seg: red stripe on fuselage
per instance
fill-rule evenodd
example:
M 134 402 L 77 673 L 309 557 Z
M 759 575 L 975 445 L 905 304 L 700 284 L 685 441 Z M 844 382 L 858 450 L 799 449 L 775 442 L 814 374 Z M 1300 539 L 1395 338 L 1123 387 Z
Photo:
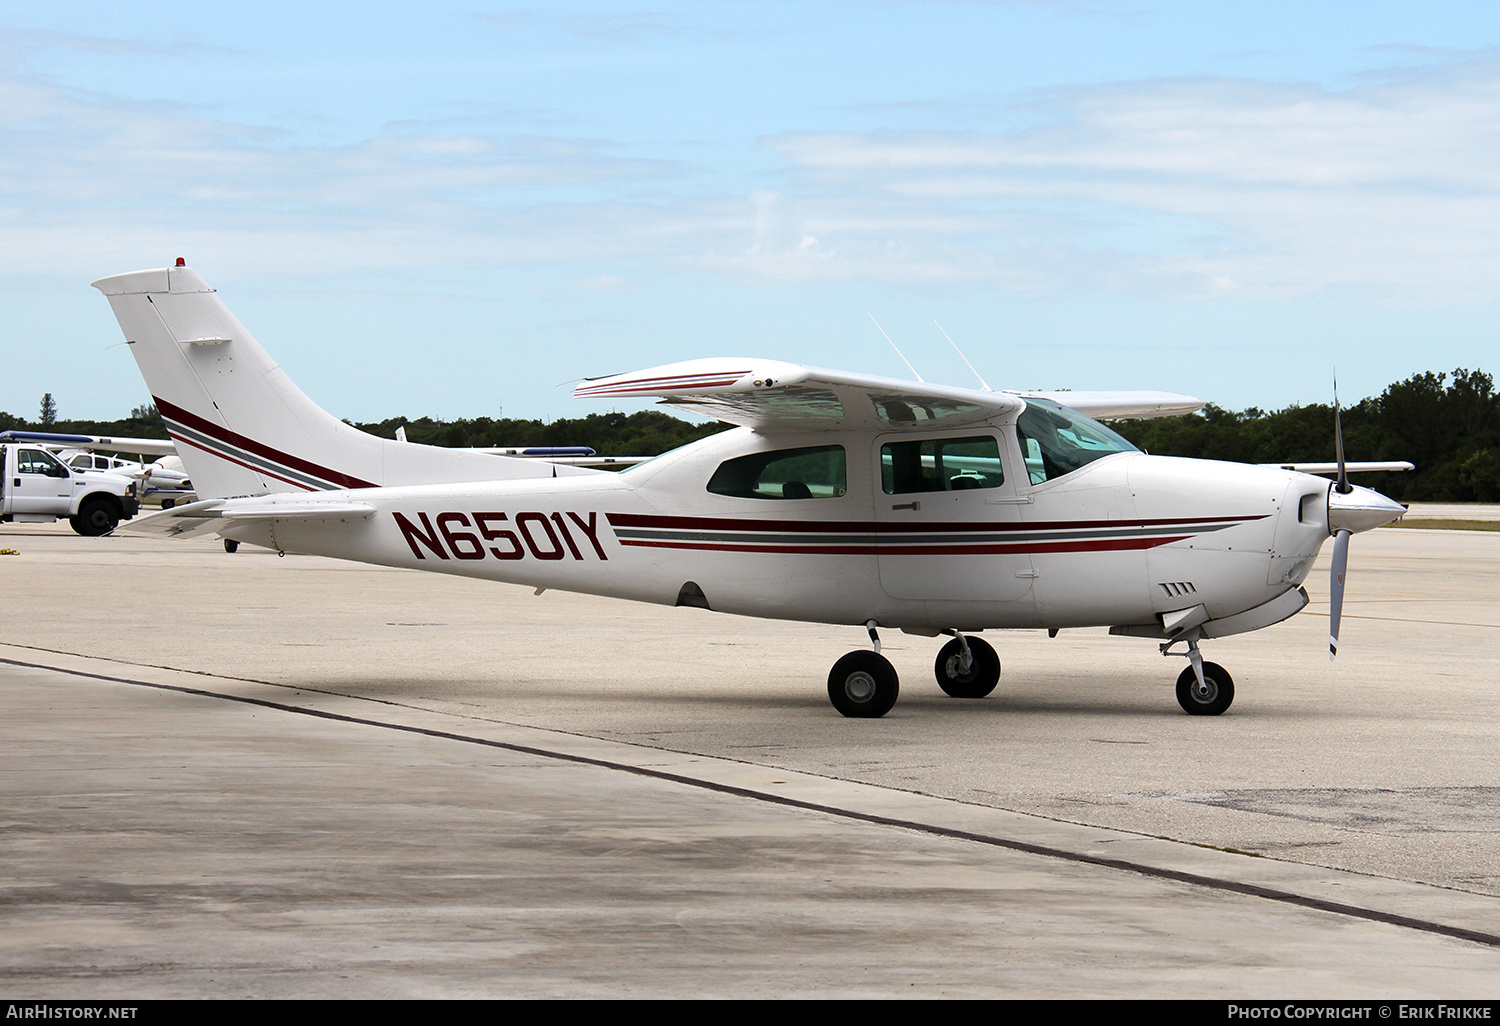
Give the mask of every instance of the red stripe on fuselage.
M 786 545 L 729 542 L 717 543 L 635 540 L 619 540 L 622 546 L 729 552 L 826 554 L 830 555 L 931 556 L 1114 551 L 1137 550 L 1155 547 L 1186 539 L 1193 535 L 1179 535 L 1170 537 L 1090 540 L 1002 544 L 966 544 L 918 546 L 902 545 L 854 545 L 850 546 Z
M 995 532 L 1048 531 L 1099 528 L 1183 528 L 1189 525 L 1210 525 L 1244 523 L 1266 518 L 1267 514 L 1229 517 L 1196 517 L 1119 520 L 1057 521 L 1014 523 L 959 521 L 924 523 L 861 521 L 815 521 L 748 519 L 725 517 L 682 517 L 641 514 L 608 513 L 607 517 L 612 527 L 688 530 L 806 533 L 948 533 L 962 531 Z
M 283 452 L 216 424 L 158 397 L 152 396 L 161 414 L 223 442 L 246 450 L 262 457 L 345 488 L 360 488 L 377 487 L 374 483 L 362 480 Z M 300 483 L 298 487 L 317 490 Z M 229 460 L 220 452 L 213 454 Z M 244 466 L 249 466 L 236 460 L 230 460 Z M 248 467 L 261 473 L 260 468 Z

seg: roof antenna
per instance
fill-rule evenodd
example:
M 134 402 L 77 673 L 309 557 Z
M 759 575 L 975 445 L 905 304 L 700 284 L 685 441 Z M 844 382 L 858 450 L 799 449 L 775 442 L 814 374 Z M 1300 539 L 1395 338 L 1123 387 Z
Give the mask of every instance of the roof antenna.
M 934 323 L 948 340 L 958 354 L 980 382 L 983 391 L 988 392 L 994 391 L 984 380 L 977 370 L 973 366 L 956 344 L 942 327 L 940 323 L 934 320 Z
M 925 383 L 925 381 L 910 363 L 894 342 L 873 317 L 873 315 L 867 312 L 867 314 L 880 332 L 892 346 L 906 365 L 918 382 Z

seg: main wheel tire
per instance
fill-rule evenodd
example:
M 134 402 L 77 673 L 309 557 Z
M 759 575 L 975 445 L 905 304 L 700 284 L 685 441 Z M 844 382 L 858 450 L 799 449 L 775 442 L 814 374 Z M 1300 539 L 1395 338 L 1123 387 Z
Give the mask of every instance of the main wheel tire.
M 232 554 L 236 552 L 240 544 L 238 540 L 225 538 L 223 543 L 226 553 Z
M 119 519 L 118 512 L 112 503 L 105 499 L 87 499 L 81 506 L 77 515 L 70 517 L 70 526 L 81 536 L 100 536 L 108 534 L 116 528 Z
M 879 718 L 889 711 L 896 702 L 899 692 L 899 680 L 895 669 L 889 661 L 875 652 L 859 650 L 847 654 L 836 662 L 828 677 L 828 691 L 831 702 L 843 716 L 857 718 Z
M 1222 666 L 1211 662 L 1204 662 L 1202 666 L 1206 692 L 1200 692 L 1196 674 L 1190 666 L 1178 677 L 1176 688 L 1177 698 L 1182 708 L 1190 715 L 1220 715 L 1229 708 L 1234 698 L 1234 686 L 1232 678 Z
M 940 687 L 948 695 L 959 698 L 981 698 L 991 693 L 997 685 L 1001 675 L 1001 662 L 993 647 L 983 640 L 971 637 L 965 639 L 973 659 L 968 674 L 961 673 L 962 645 L 957 639 L 950 640 L 938 653 L 935 663 L 935 676 Z

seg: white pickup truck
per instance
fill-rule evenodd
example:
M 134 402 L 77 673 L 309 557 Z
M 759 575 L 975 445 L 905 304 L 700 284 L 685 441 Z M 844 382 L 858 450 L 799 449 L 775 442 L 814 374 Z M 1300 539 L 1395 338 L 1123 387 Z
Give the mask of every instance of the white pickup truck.
M 0 440 L 0 522 L 50 522 L 65 516 L 78 534 L 88 536 L 108 535 L 122 521 L 135 516 L 139 509 L 136 483 L 128 477 L 112 473 L 70 469 L 39 444 Z

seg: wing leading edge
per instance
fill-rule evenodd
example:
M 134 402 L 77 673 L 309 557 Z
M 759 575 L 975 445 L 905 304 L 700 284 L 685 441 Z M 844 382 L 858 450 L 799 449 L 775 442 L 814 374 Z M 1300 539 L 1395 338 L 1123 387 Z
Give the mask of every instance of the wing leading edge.
M 802 430 L 838 424 L 888 430 L 906 428 L 958 427 L 1021 411 L 1026 397 L 1046 398 L 1090 416 L 1129 419 L 1174 416 L 1200 409 L 1205 404 L 1194 397 L 1168 392 L 1001 392 L 975 390 L 808 367 L 776 361 L 712 357 L 586 380 L 573 391 L 576 398 L 658 398 L 662 405 L 766 432 Z

